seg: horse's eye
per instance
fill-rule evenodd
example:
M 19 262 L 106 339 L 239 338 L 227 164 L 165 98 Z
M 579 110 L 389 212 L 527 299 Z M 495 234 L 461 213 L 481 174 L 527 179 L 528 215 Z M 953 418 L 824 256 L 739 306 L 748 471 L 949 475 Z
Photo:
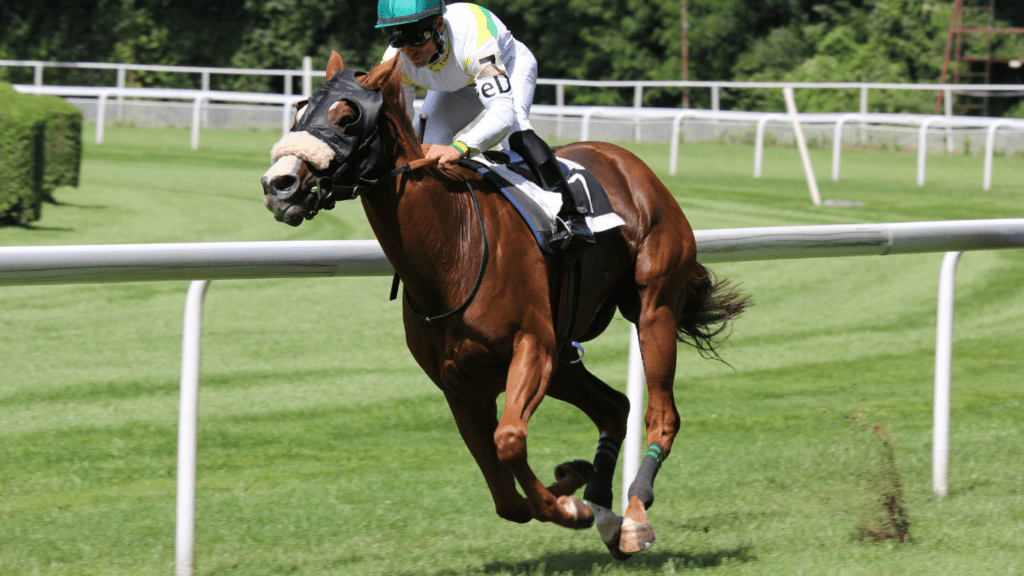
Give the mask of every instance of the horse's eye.
M 361 111 L 353 102 L 346 100 L 340 100 L 336 105 L 332 107 L 329 113 L 329 120 L 339 128 L 346 132 L 356 128 L 361 117 Z
M 296 111 L 295 118 L 293 126 L 299 122 L 304 115 L 306 111 L 305 107 L 309 100 L 304 100 L 296 104 Z

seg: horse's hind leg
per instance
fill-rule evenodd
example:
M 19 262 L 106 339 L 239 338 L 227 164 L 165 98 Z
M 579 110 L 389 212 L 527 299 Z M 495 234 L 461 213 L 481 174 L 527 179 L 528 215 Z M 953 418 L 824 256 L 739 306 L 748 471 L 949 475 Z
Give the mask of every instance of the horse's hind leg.
M 570 364 L 562 363 L 548 391 L 548 395 L 576 406 L 588 416 L 598 428 L 600 435 L 594 462 L 595 473 L 586 486 L 584 497 L 594 507 L 596 524 L 602 540 L 617 559 L 624 560 L 631 556 L 620 551 L 620 539 L 622 518 L 611 511 L 613 498 L 613 481 L 620 448 L 625 436 L 629 405 L 628 397 L 612 388 L 588 371 L 581 363 Z
M 625 436 L 629 404 L 628 397 L 612 388 L 592 374 L 581 364 L 561 363 L 548 391 L 549 396 L 566 402 L 580 409 L 594 422 L 600 434 L 599 444 L 594 460 L 595 474 L 587 484 L 585 499 L 606 508 L 612 508 L 612 483 L 619 450 Z
M 649 547 L 656 540 L 646 513 L 654 500 L 653 483 L 662 462 L 668 455 L 680 426 L 680 420 L 675 404 L 673 388 L 676 365 L 677 331 L 682 314 L 684 287 L 695 257 L 694 244 L 679 238 L 663 239 L 659 243 L 650 237 L 646 248 L 638 255 L 636 283 L 638 287 L 639 307 L 637 326 L 648 391 L 648 406 L 645 417 L 648 450 L 628 491 L 628 506 L 622 526 L 621 551 L 628 553 L 639 552 Z

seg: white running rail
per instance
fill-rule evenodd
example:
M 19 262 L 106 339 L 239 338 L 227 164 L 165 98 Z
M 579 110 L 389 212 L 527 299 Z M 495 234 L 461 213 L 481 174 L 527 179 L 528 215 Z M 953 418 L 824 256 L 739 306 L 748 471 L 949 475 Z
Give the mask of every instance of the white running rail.
M 198 421 L 199 366 L 203 299 L 210 279 L 389 275 L 393 271 L 375 240 L 66 246 L 0 247 L 0 286 L 184 280 L 205 279 L 192 282 L 186 301 L 181 381 L 176 542 L 176 573 L 180 576 L 191 576 L 194 559 L 196 429 Z M 1024 248 L 1024 219 L 986 220 L 748 228 L 695 231 L 700 261 L 704 263 L 922 253 Z M 949 384 L 952 332 L 952 299 L 956 257 L 947 256 L 943 264 L 936 357 L 935 398 L 935 446 L 932 490 L 941 497 L 947 491 Z M 627 391 L 632 406 L 623 451 L 623 496 L 637 470 L 642 452 L 643 375 L 634 330 L 631 345 Z

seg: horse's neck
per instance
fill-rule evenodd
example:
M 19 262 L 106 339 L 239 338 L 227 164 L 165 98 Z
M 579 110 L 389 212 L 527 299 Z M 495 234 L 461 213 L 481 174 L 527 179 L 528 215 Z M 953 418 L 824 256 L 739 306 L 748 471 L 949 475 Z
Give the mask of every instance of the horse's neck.
M 475 282 L 483 251 L 483 243 L 469 191 L 460 183 L 451 190 L 428 174 L 420 172 L 398 177 L 362 199 L 369 222 L 382 248 L 404 283 L 414 306 L 424 314 L 440 314 L 458 307 L 468 295 Z

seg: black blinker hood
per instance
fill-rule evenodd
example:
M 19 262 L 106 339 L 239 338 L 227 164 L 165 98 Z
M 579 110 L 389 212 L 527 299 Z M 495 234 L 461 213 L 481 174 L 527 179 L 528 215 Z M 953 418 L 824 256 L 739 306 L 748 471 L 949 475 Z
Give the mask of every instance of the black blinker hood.
M 330 181 L 338 187 L 347 189 L 345 197 L 336 200 L 355 198 L 355 188 L 373 188 L 385 172 L 382 134 L 378 123 L 383 97 L 380 91 L 366 88 L 355 79 L 364 74 L 351 69 L 346 69 L 338 72 L 310 97 L 306 111 L 296 123 L 292 131 L 307 131 L 326 144 L 335 152 L 335 162 L 341 162 L 330 176 Z M 328 109 L 340 100 L 344 100 L 357 109 L 359 115 L 354 124 L 347 125 L 344 133 L 328 121 Z

